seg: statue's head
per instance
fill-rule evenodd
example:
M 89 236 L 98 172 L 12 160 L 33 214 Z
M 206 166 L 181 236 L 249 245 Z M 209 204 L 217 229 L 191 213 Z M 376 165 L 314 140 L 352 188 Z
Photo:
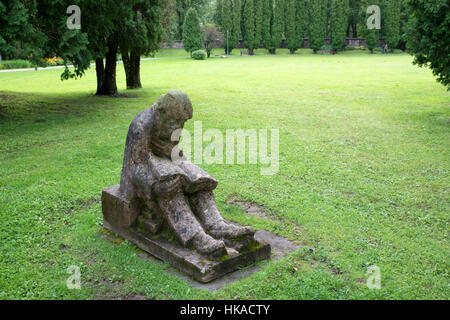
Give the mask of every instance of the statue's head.
M 158 137 L 162 140 L 169 141 L 174 131 L 178 129 L 183 129 L 185 122 L 193 117 L 193 110 L 191 102 L 186 93 L 180 90 L 173 90 L 159 97 L 156 107 L 157 115 L 158 119 L 157 130 Z

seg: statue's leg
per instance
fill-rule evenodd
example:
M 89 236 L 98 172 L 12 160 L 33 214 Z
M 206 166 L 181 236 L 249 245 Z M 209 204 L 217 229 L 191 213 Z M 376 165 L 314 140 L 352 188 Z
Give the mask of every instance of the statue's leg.
M 226 223 L 218 210 L 212 191 L 201 191 L 190 196 L 190 201 L 196 215 L 201 221 L 203 225 L 213 237 L 221 239 L 225 238 L 232 239 L 240 238 L 246 236 L 254 236 L 255 230 L 251 227 L 238 226 Z
M 187 246 L 192 245 L 198 252 L 216 257 L 220 257 L 226 254 L 226 249 L 223 241 L 219 241 L 206 234 L 201 225 L 192 212 L 188 202 L 182 193 L 179 193 L 172 197 L 159 197 L 157 201 L 161 211 L 165 217 L 169 225 L 182 245 L 186 247 Z

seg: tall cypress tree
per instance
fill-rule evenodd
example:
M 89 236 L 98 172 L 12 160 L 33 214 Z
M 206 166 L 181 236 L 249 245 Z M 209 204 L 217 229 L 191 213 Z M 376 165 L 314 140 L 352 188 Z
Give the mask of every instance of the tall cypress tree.
M 223 1 L 225 0 L 216 0 L 216 4 L 215 19 L 215 23 L 219 29 L 220 30 L 222 31 L 223 27 L 222 29 L 223 22 L 222 24 L 222 13 Z
M 299 48 L 300 42 L 299 44 L 297 25 L 298 25 L 297 16 L 297 0 L 287 0 L 286 11 L 286 43 L 289 50 L 292 55 Z
M 186 51 L 192 55 L 192 52 L 198 50 L 202 48 L 202 35 L 200 25 L 200 21 L 196 11 L 194 8 L 190 8 L 187 12 L 183 26 L 183 45 Z
M 262 38 L 263 22 L 263 1 L 259 0 L 255 0 L 254 2 L 255 18 L 255 44 L 254 46 L 256 49 L 260 47 L 261 42 Z
M 232 17 L 233 20 L 232 25 L 232 29 L 231 34 L 232 32 L 230 51 L 231 53 L 231 47 L 236 48 L 238 47 L 240 38 L 241 38 L 241 26 L 242 8 L 242 4 L 241 0 L 233 0 Z
M 330 34 L 332 50 L 335 51 L 341 50 L 345 47 L 345 43 L 346 35 L 348 24 L 349 4 L 349 0 L 331 0 L 330 30 Z
M 324 43 L 325 32 L 326 30 L 325 26 L 326 14 L 326 7 L 327 3 L 323 0 L 310 0 L 310 13 L 309 36 L 309 45 L 311 49 L 313 49 L 314 53 L 317 53 L 318 50 L 320 50 Z
M 303 42 L 305 34 L 306 29 L 307 31 L 308 21 L 308 4 L 307 0 L 297 0 L 296 11 L 296 35 L 298 39 L 299 47 L 300 49 L 303 45 Z
M 263 19 L 262 24 L 262 40 L 264 48 L 270 52 L 268 53 L 271 53 L 272 47 L 271 35 L 273 15 L 273 0 L 261 0 L 262 2 Z
M 374 52 L 373 51 L 376 47 L 378 43 L 380 30 L 376 29 L 368 29 L 366 25 L 366 23 L 371 14 L 368 14 L 366 10 L 369 6 L 370 5 L 380 5 L 379 1 L 377 0 L 365 0 L 362 5 L 361 7 L 363 19 L 364 29 L 364 34 L 366 41 L 366 45 L 372 54 Z
M 285 15 L 284 4 L 284 0 L 274 0 L 273 14 L 273 18 L 271 32 L 271 47 L 269 51 L 271 54 L 275 54 L 281 43 L 284 29 L 284 21 Z
M 226 40 L 227 32 L 228 30 L 228 36 L 229 40 L 232 40 L 233 19 L 233 15 L 232 0 L 223 0 L 222 3 L 222 13 L 221 17 L 222 23 L 222 33 L 224 33 L 225 37 L 225 39 Z M 230 53 L 233 47 L 232 42 L 232 41 L 229 41 L 229 47 Z M 224 45 L 225 51 L 227 48 L 227 43 L 225 41 Z
M 244 29 L 243 30 L 244 46 L 249 50 L 249 54 L 253 54 L 253 51 L 255 47 L 255 19 L 254 0 L 245 0 L 243 11 L 243 25 Z
M 401 0 L 384 0 L 384 16 L 383 14 L 384 22 L 384 36 L 387 43 L 390 49 L 396 48 L 399 43 L 400 39 L 400 28 L 401 6 Z

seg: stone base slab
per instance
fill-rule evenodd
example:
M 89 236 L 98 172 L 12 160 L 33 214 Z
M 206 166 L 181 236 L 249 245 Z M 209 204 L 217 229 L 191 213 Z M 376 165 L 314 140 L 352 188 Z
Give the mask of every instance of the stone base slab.
M 192 249 L 182 247 L 175 241 L 170 241 L 164 233 L 153 235 L 149 233 L 140 231 L 141 229 L 137 228 L 136 223 L 138 212 L 133 203 L 123 197 L 120 192 L 117 186 L 103 189 L 102 198 L 102 207 L 104 219 L 103 226 L 107 229 L 117 234 L 122 238 L 127 239 L 146 252 L 159 259 L 169 263 L 191 277 L 200 282 L 207 283 L 224 275 L 254 263 L 258 261 L 270 258 L 271 254 L 271 247 L 268 243 L 260 242 L 255 240 L 251 245 L 239 252 L 231 248 L 227 248 L 228 256 L 220 261 L 211 260 Z

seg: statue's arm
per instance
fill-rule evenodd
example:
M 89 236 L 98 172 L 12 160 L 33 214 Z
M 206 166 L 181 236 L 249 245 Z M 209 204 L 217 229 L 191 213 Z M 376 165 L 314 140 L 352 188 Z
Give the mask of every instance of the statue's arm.
M 133 165 L 130 173 L 130 177 L 132 182 L 136 187 L 140 189 L 141 192 L 149 196 L 151 195 L 153 186 L 156 182 L 147 163 L 137 163 Z

